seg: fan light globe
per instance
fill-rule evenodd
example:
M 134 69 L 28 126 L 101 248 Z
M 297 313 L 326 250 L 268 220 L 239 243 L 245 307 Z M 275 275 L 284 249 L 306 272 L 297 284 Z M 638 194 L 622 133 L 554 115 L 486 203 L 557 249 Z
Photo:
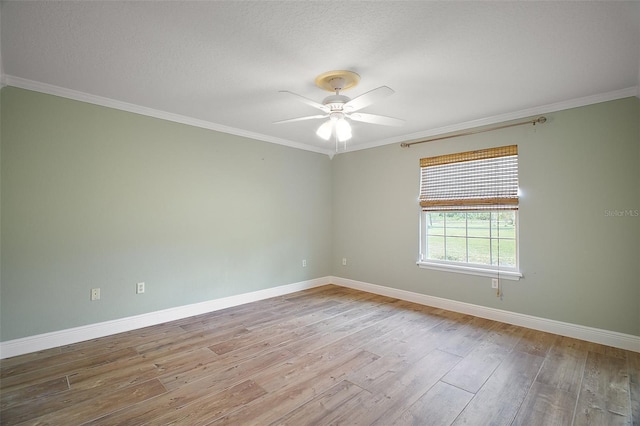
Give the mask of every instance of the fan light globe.
M 338 113 L 332 113 L 330 119 L 325 122 L 317 129 L 316 134 L 324 140 L 329 140 L 335 129 L 335 135 L 338 141 L 344 142 L 352 138 L 351 127 L 342 114 Z
M 331 136 L 333 128 L 333 122 L 332 120 L 328 120 L 325 122 L 320 126 L 319 127 L 316 132 L 317 135 L 324 140 L 329 140 Z
M 341 118 L 336 121 L 336 135 L 339 141 L 342 142 L 349 140 L 352 136 L 351 127 L 349 123 L 343 118 Z

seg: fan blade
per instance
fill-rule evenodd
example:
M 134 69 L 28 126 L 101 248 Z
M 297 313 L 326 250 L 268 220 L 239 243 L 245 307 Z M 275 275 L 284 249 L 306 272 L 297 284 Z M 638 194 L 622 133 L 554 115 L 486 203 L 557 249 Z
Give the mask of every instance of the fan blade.
M 392 89 L 386 86 L 382 86 L 377 88 L 363 94 L 351 100 L 344 104 L 344 110 L 348 112 L 354 112 L 367 106 L 370 105 L 379 100 L 389 96 L 395 93 Z
M 347 116 L 351 119 L 355 121 L 388 126 L 400 126 L 404 125 L 405 121 L 400 119 L 384 116 L 372 114 L 362 113 L 354 113 Z
M 314 115 L 312 116 L 308 116 L 290 119 L 289 119 L 278 121 L 273 122 L 272 124 L 277 124 L 288 123 L 307 120 L 325 118 L 329 116 L 327 115 Z
M 280 91 L 280 93 L 287 93 L 294 96 L 300 101 L 315 108 L 316 108 L 328 113 L 330 110 L 327 106 L 305 97 L 289 91 Z

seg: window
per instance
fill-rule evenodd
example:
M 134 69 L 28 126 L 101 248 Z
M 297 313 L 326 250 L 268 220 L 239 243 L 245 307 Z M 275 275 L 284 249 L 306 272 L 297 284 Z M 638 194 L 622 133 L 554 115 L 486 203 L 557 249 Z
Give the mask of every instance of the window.
M 499 272 L 501 276 L 517 279 L 521 276 L 518 270 L 518 164 L 517 145 L 508 146 L 421 159 L 420 204 L 422 211 L 421 216 L 420 239 L 421 246 L 419 266 L 494 276 Z

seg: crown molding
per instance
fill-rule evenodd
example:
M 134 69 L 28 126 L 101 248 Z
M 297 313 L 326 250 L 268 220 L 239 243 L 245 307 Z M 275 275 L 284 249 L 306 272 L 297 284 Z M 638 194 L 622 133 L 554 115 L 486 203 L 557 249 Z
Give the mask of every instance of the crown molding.
M 347 152 L 362 150 L 397 143 L 418 141 L 418 140 L 479 127 L 496 124 L 543 114 L 590 105 L 624 98 L 636 96 L 640 97 L 640 80 L 639 85 L 627 88 L 554 103 L 530 108 L 517 111 L 446 126 L 431 129 L 399 137 L 390 138 L 347 148 Z
M 38 92 L 115 109 L 178 123 L 262 141 L 327 155 L 331 157 L 335 154 L 333 151 L 311 146 L 297 142 L 248 131 L 208 121 L 172 113 L 95 95 L 62 87 L 8 75 L 4 75 L 2 81 L 4 85 Z
M 312 152 L 328 155 L 330 159 L 339 154 L 373 148 L 396 143 L 416 141 L 422 139 L 518 119 L 614 100 L 635 96 L 640 98 L 640 70 L 639 73 L 639 85 L 614 91 L 559 102 L 460 123 L 431 129 L 402 136 L 380 140 L 349 147 L 344 151 L 337 152 L 297 142 L 248 131 L 208 121 L 172 113 L 70 89 L 4 74 L 0 75 L 0 87 L 9 86 L 25 89 L 129 112 L 215 131 L 281 145 Z

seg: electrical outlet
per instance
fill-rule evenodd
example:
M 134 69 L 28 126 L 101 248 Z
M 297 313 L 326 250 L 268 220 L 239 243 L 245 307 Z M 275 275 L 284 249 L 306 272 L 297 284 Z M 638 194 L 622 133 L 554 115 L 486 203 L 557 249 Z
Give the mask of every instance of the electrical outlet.
M 100 299 L 100 288 L 93 288 L 92 290 L 91 288 L 90 299 L 91 301 L 95 301 Z
M 347 265 L 347 258 L 342 258 L 342 265 L 345 266 Z
M 499 280 L 496 278 L 492 278 L 491 285 L 492 289 L 498 289 L 499 287 Z
M 307 261 L 308 260 L 304 259 L 302 261 L 302 267 L 306 267 L 307 265 Z
M 143 282 L 138 282 L 136 288 L 136 294 L 141 294 L 145 292 L 145 283 Z

